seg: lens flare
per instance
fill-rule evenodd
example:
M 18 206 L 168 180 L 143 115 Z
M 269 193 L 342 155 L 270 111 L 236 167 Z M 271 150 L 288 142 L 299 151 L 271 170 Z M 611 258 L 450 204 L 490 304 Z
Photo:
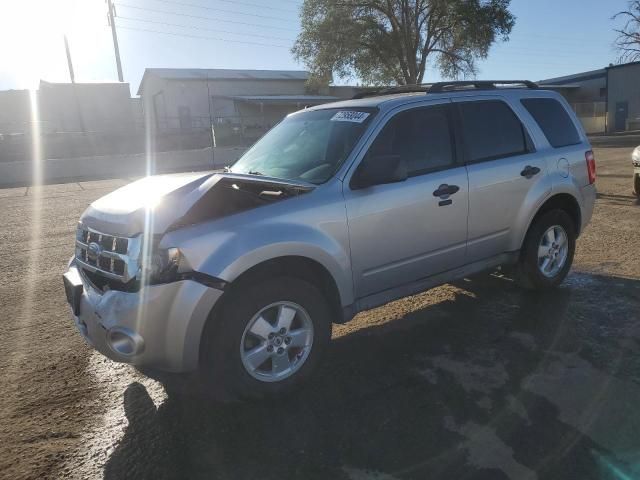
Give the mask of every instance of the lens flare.
M 149 202 L 144 210 L 145 214 L 144 225 L 140 258 L 140 279 L 142 286 L 139 291 L 140 299 L 137 316 L 136 329 L 141 325 L 141 321 L 144 316 L 146 303 L 147 289 L 143 286 L 147 284 L 148 269 L 143 267 L 149 264 L 153 251 L 153 231 L 154 207 L 160 200 L 160 196 L 149 196 Z M 147 176 L 155 174 L 155 152 L 153 127 L 154 123 L 150 113 L 151 111 L 149 103 L 145 101 L 145 141 L 146 163 L 145 171 Z
M 30 331 L 30 326 L 34 319 L 34 306 L 37 295 L 36 290 L 41 271 L 39 257 L 41 248 L 42 230 L 42 187 L 43 169 L 42 146 L 40 132 L 40 119 L 37 93 L 34 89 L 29 92 L 30 104 L 30 125 L 31 145 L 32 181 L 28 189 L 28 197 L 31 204 L 30 217 L 26 220 L 30 226 L 28 244 L 28 259 L 26 273 L 23 278 L 24 284 L 24 294 L 21 307 L 20 322 L 22 326 L 21 332 Z M 20 333 L 17 339 L 12 360 L 18 363 L 28 352 L 28 347 L 23 333 Z

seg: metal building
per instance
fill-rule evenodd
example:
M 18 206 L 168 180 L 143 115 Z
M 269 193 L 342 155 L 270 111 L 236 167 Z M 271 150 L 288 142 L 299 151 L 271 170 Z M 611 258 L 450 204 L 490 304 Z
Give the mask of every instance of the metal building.
M 251 144 L 289 113 L 307 106 L 330 102 L 339 99 L 327 90 L 324 95 L 310 93 L 307 86 L 308 72 L 301 71 L 253 70 L 146 68 L 138 93 L 143 99 L 147 122 L 154 126 L 157 135 L 187 134 L 211 130 L 216 146 Z
M 640 130 L 640 62 L 632 62 L 632 63 L 610 66 L 606 69 L 607 101 L 607 131 L 611 133 L 630 130 Z
M 612 133 L 633 130 L 640 130 L 640 61 L 618 65 L 612 65 L 602 69 L 583 72 L 571 75 L 543 80 L 537 82 L 543 87 L 555 90 L 562 94 L 573 107 L 588 133 Z

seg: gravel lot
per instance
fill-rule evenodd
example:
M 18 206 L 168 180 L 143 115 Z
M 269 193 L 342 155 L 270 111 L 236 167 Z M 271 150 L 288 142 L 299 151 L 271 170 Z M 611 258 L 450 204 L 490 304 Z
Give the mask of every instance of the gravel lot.
M 574 268 L 564 285 L 553 293 L 538 295 L 519 290 L 508 279 L 485 275 L 441 287 L 359 315 L 352 323 L 334 328 L 334 341 L 325 364 L 312 387 L 280 402 L 219 406 L 144 377 L 128 366 L 116 364 L 91 351 L 74 329 L 65 300 L 60 276 L 71 254 L 75 224 L 82 210 L 92 201 L 130 180 L 124 179 L 0 190 L 0 387 L 0 478 L 35 478 L 195 478 L 250 479 L 265 478 L 398 479 L 402 478 L 485 479 L 613 479 L 640 478 L 640 206 L 631 195 L 630 145 L 640 144 L 640 137 L 603 138 L 595 139 L 599 196 L 592 223 L 579 240 Z

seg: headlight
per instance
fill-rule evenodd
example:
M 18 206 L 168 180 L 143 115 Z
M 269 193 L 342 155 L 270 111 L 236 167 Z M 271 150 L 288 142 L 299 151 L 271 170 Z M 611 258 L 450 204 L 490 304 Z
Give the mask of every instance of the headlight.
M 640 146 L 633 151 L 632 156 L 632 161 L 635 166 L 640 166 Z
M 185 262 L 181 253 L 178 248 L 173 247 L 166 249 L 155 248 L 142 262 L 141 269 L 141 280 L 145 283 L 149 284 L 160 283 L 164 283 L 177 280 L 178 276 L 186 270 Z

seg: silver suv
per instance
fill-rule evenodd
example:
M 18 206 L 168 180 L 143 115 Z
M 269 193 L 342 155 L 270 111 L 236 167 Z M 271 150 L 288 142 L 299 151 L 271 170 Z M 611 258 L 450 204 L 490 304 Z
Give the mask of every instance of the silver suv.
M 63 279 L 78 330 L 93 347 L 115 361 L 172 372 L 199 371 L 204 384 L 240 398 L 277 394 L 308 378 L 330 342 L 332 323 L 347 322 L 357 313 L 480 271 L 508 266 L 526 288 L 545 289 L 557 286 L 570 270 L 577 238 L 591 218 L 596 195 L 594 157 L 582 127 L 562 97 L 528 82 L 456 82 L 381 91 L 374 95 L 311 108 L 289 115 L 225 172 L 192 173 L 146 177 L 95 201 L 82 215 L 77 231 L 75 254 Z

